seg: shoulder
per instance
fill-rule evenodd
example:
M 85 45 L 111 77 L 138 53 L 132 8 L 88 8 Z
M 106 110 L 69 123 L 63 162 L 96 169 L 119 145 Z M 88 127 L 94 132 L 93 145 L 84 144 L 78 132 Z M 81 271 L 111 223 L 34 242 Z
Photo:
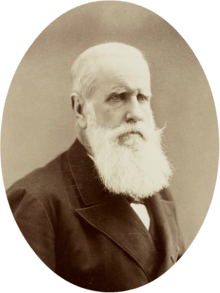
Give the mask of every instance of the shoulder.
M 24 177 L 13 184 L 6 192 L 8 197 L 9 203 L 12 209 L 20 202 L 26 197 L 31 198 L 38 201 L 43 205 L 50 205 L 51 200 L 55 202 L 62 199 L 63 195 L 65 192 L 65 173 L 68 173 L 66 165 L 66 152 L 65 152 L 43 167 L 35 170 L 28 174 Z

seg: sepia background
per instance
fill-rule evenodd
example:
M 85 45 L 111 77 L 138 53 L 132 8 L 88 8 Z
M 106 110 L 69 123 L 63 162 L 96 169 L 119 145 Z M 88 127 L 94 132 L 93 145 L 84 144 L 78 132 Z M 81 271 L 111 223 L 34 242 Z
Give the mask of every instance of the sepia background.
M 201 67 L 194 54 L 178 33 L 164 20 L 152 12 L 139 6 L 122 2 L 110 2 L 106 1 L 89 4 L 76 8 L 61 16 L 47 27 L 31 46 L 20 63 L 11 84 L 5 106 L 2 125 L 2 165 L 4 181 L 6 189 L 16 180 L 38 167 L 42 166 L 65 150 L 73 143 L 75 136 L 73 115 L 70 100 L 71 87 L 70 68 L 75 58 L 83 51 L 89 47 L 103 42 L 116 41 L 123 42 L 134 46 L 143 51 L 149 63 L 151 72 L 153 97 L 152 106 L 157 125 L 162 128 L 166 123 L 165 136 L 166 153 L 175 167 L 175 173 L 170 188 L 176 201 L 180 223 L 187 248 L 190 245 L 202 224 L 212 198 L 217 173 L 218 153 L 218 134 L 216 114 L 211 92 L 207 80 Z

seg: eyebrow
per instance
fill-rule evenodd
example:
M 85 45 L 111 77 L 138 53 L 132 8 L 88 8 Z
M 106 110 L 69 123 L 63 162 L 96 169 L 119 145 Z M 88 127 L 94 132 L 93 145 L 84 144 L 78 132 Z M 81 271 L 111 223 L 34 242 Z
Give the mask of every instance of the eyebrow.
M 125 93 L 132 94 L 133 91 L 128 89 L 128 88 L 124 86 L 122 87 L 116 86 L 118 87 L 113 87 L 106 96 L 106 98 L 109 98 L 111 95 L 116 94 L 120 94 Z M 143 92 L 144 93 L 140 92 L 138 93 L 140 93 L 147 97 L 151 98 L 152 96 L 151 92 L 150 94 L 146 94 Z
M 126 87 L 115 87 L 115 88 L 113 87 L 106 96 L 109 97 L 109 95 L 116 94 L 126 93 L 124 92 L 128 93 L 132 93 L 132 91 L 131 91 Z

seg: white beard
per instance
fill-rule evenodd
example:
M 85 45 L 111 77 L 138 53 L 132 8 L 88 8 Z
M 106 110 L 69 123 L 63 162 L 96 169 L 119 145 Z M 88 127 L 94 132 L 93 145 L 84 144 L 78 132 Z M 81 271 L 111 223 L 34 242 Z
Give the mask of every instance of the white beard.
M 111 193 L 128 195 L 137 200 L 149 197 L 163 188 L 168 187 L 170 179 L 172 175 L 172 167 L 162 150 L 161 143 L 162 130 L 155 129 L 155 123 L 152 127 L 147 127 L 143 122 L 129 123 L 124 123 L 119 127 L 114 129 L 98 127 L 93 106 L 90 101 L 87 105 L 88 110 L 86 135 L 91 148 L 95 166 L 102 182 Z M 132 134 L 129 132 L 138 132 L 141 134 Z

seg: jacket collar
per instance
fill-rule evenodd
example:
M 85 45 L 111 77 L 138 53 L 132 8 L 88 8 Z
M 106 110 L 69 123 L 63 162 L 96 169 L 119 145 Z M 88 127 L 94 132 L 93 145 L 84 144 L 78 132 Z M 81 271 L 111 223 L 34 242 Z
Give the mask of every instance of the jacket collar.
M 67 153 L 68 161 L 72 175 L 76 183 L 81 197 L 85 206 L 101 203 L 106 200 L 106 191 L 103 185 L 100 180 L 93 161 L 88 155 L 84 147 L 77 138 L 76 140 Z

